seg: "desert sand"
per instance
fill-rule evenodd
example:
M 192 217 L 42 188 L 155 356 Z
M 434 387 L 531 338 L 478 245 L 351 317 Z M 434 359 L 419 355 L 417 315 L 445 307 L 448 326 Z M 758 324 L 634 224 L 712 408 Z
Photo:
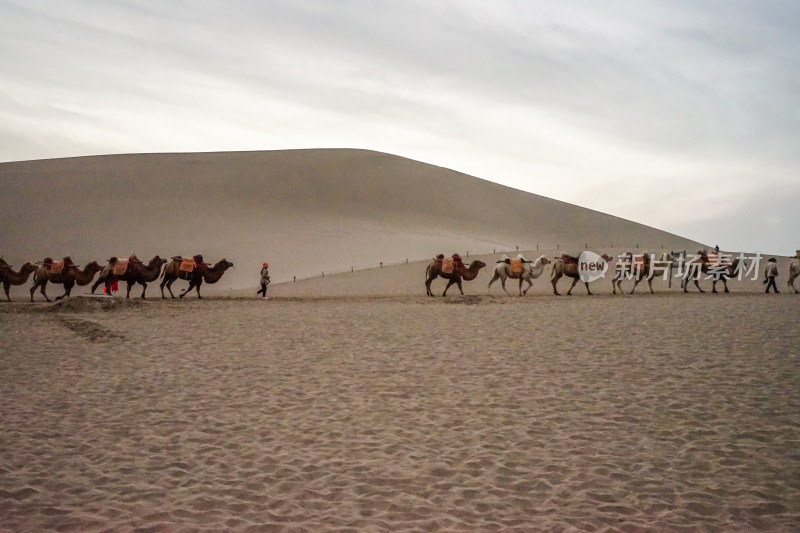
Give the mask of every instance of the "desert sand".
M 792 294 L 690 294 L 661 289 L 657 295 L 610 296 L 610 286 L 597 295 L 511 297 L 485 294 L 427 298 L 417 270 L 416 294 L 341 296 L 289 296 L 163 300 L 76 298 L 57 303 L 0 304 L 3 428 L 0 468 L 0 527 L 9 531 L 750 531 L 794 531 L 800 519 L 800 386 L 797 313 L 800 299 Z M 368 272 L 383 289 L 402 278 L 387 268 Z
M 796 531 L 800 518 L 800 328 L 797 323 L 800 298 L 785 287 L 789 258 L 779 258 L 781 295 L 764 295 L 761 279 L 729 282 L 730 294 L 683 294 L 678 283 L 656 279 L 653 296 L 642 283 L 634 295 L 612 295 L 610 278 L 593 282 L 591 298 L 580 283 L 569 297 L 552 295 L 549 267 L 525 297 L 517 297 L 518 283 L 487 285 L 500 254 L 522 251 L 528 259 L 587 249 L 616 256 L 626 251 L 698 250 L 709 246 L 639 224 L 393 156 L 355 150 L 123 155 L 0 164 L 0 251 L 9 263 L 70 255 L 80 265 L 134 252 L 143 259 L 202 253 L 211 264 L 224 257 L 237 265 L 220 282 L 182 300 L 161 300 L 157 282 L 148 285 L 148 298 L 90 297 L 78 286 L 72 298 L 56 303 L 29 302 L 29 283 L 11 289 L 12 303 L 0 302 L 0 417 L 0 531 L 459 531 Z M 425 297 L 425 266 L 436 253 L 453 254 L 488 264 L 475 281 L 464 282 L 464 297 L 453 286 L 446 297 Z M 266 301 L 255 297 L 261 261 L 270 261 L 273 282 Z M 447 283 L 438 278 L 431 287 L 439 296 Z M 51 298 L 63 293 L 59 286 L 48 285 Z M 565 294 L 571 281 L 563 278 L 558 289 Z M 189 283 L 177 281 L 176 295 Z

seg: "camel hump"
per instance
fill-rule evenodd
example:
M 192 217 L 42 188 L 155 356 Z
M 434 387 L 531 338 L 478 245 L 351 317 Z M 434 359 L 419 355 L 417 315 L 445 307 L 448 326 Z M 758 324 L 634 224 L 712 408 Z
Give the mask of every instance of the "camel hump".
M 182 261 L 183 257 L 181 256 L 172 256 L 171 260 L 172 259 L 174 261 Z
M 578 257 L 572 256 L 568 254 L 564 253 L 562 253 L 560 257 L 562 261 L 566 264 L 578 264 L 579 261 Z
M 444 258 L 444 254 L 439 254 L 433 259 L 436 261 L 442 261 Z

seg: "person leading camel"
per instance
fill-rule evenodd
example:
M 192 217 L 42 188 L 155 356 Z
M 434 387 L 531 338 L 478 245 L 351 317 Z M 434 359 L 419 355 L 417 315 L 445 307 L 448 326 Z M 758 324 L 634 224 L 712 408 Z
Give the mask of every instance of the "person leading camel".
M 766 293 L 770 293 L 770 288 L 773 288 L 774 292 L 779 294 L 776 284 L 775 279 L 778 275 L 777 262 L 774 257 L 768 260 L 768 264 L 765 268 L 765 278 L 764 283 L 767 283 Z
M 268 269 L 269 265 L 266 261 L 262 266 L 260 274 L 261 276 L 260 281 L 261 289 L 255 294 L 263 294 L 261 299 L 269 299 L 266 295 L 267 287 L 270 283 L 270 278 Z

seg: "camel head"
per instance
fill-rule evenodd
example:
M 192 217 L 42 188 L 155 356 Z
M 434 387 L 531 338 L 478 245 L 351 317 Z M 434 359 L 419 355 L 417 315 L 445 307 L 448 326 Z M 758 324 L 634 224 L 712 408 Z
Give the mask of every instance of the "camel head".
M 545 265 L 552 263 L 553 262 L 544 255 L 541 255 L 536 261 L 536 262 L 540 262 L 540 264 Z
M 231 262 L 229 262 L 224 258 L 214 265 L 214 269 L 219 268 L 223 270 L 226 270 L 233 267 L 235 265 Z
M 166 263 L 167 261 L 166 259 L 162 259 L 159 255 L 157 255 L 153 257 L 153 258 L 150 262 L 150 266 L 159 266 L 159 267 Z

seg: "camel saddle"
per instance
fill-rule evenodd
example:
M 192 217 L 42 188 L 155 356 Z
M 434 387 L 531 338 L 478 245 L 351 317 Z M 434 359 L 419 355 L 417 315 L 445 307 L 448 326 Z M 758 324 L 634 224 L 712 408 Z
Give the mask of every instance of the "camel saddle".
M 115 276 L 121 276 L 125 274 L 129 266 L 130 262 L 129 260 L 119 260 L 112 263 L 112 274 Z
M 578 257 L 567 255 L 569 254 L 563 253 L 562 253 L 560 257 L 563 262 L 567 265 L 577 265 L 579 261 Z
M 53 261 L 49 263 L 45 263 L 45 265 L 52 274 L 58 274 L 62 273 L 65 265 L 64 261 Z
M 449 258 L 442 258 L 442 272 L 449 274 L 453 273 L 455 269 L 455 260 L 451 257 Z
M 190 273 L 195 269 L 195 258 L 180 258 L 181 262 L 179 268 L 180 271 Z
M 512 274 L 521 274 L 523 271 L 524 264 L 522 259 L 520 258 L 516 258 L 518 259 L 514 259 L 510 260 L 511 270 Z

